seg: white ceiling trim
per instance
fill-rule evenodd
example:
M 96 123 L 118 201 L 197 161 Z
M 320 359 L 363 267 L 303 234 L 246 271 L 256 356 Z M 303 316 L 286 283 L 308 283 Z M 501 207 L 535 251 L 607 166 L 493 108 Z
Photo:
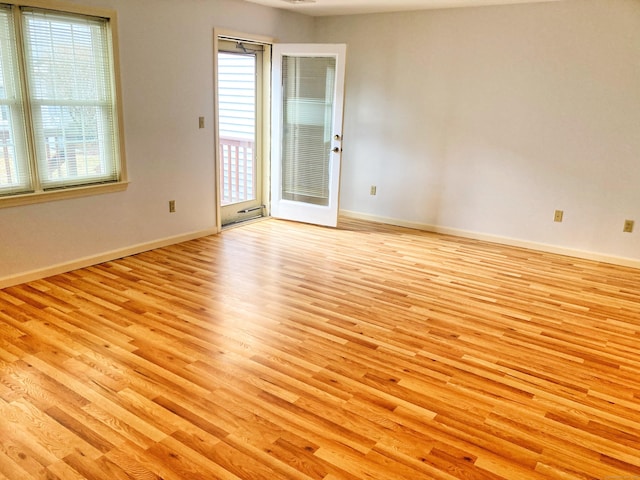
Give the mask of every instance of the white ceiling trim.
M 344 15 L 371 13 L 380 13 L 463 7 L 476 7 L 481 6 L 549 2 L 562 0 L 245 0 L 254 3 L 284 9 L 308 15 L 317 16 Z

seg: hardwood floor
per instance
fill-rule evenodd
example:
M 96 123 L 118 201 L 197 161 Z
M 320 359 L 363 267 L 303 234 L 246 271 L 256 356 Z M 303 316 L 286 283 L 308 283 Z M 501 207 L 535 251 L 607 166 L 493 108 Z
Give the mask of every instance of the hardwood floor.
M 337 230 L 271 220 L 205 238 L 0 291 L 0 478 L 5 479 L 395 479 L 640 479 L 640 270 L 363 222 L 343 221 Z

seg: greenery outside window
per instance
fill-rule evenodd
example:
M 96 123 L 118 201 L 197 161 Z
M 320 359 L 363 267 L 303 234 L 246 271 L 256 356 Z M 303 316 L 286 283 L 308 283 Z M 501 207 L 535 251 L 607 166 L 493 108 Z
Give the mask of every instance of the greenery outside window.
M 88 15 L 77 11 L 65 12 L 22 5 L 1 5 L 0 10 L 0 206 L 70 196 L 68 192 L 79 190 L 84 194 L 98 192 L 98 187 L 126 183 L 120 117 L 112 35 L 115 20 L 112 15 Z

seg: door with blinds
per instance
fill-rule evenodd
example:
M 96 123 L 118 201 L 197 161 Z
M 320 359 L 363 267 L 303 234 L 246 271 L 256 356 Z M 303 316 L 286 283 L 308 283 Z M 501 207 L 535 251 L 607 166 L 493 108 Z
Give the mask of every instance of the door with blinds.
M 343 95 L 346 46 L 337 44 L 323 45 L 319 44 L 299 45 L 275 44 L 273 48 L 273 64 L 271 201 L 272 217 L 334 227 L 337 225 L 342 145 Z

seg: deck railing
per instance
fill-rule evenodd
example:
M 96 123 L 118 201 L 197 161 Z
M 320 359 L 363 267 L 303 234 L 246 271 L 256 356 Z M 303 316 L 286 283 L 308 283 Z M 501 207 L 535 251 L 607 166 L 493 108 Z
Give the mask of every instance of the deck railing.
M 221 186 L 222 194 L 222 205 L 226 205 L 255 199 L 255 169 L 254 142 L 242 139 L 232 138 L 220 138 L 220 156 L 222 164 Z

